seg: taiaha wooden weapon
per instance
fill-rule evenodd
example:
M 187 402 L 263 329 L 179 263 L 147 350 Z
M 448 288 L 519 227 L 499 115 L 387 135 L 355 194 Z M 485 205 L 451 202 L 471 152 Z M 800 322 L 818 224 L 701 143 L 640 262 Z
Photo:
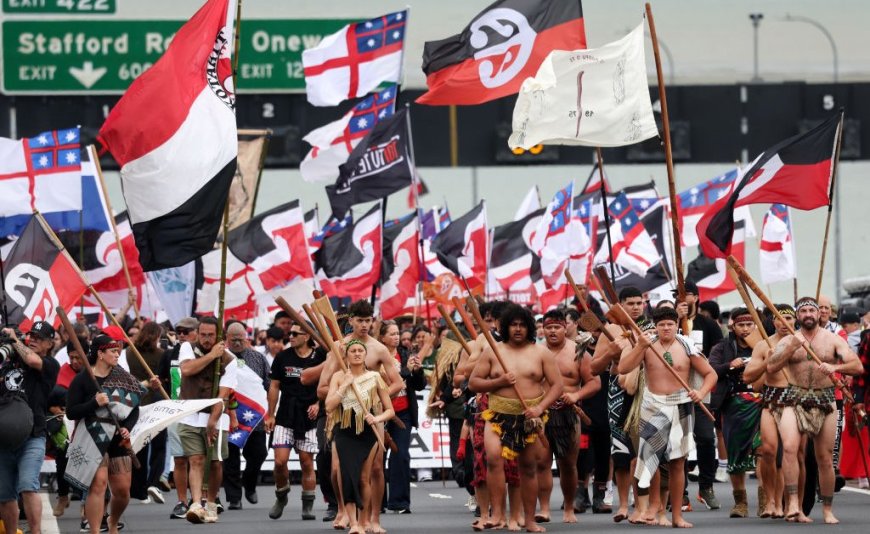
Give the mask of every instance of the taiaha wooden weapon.
M 472 339 L 477 339 L 478 335 L 479 335 L 461 300 L 457 297 L 453 297 L 451 300 L 456 310 L 459 314 L 462 320 Z M 486 325 L 483 323 L 477 323 L 481 330 L 486 329 Z
M 583 311 L 580 318 L 581 325 L 588 331 L 599 330 L 610 342 L 615 342 L 615 338 L 606 328 L 599 318 L 589 309 L 588 305 L 568 269 L 565 269 L 565 275 Z
M 491 348 L 498 363 L 506 374 L 511 372 L 506 365 L 498 349 L 497 343 L 488 329 L 482 326 L 482 331 L 484 336 Z M 484 324 L 476 302 L 473 297 L 469 295 L 466 300 L 468 308 L 472 315 L 479 325 Z M 530 408 L 515 383 L 511 385 L 524 410 L 529 410 Z M 543 446 L 549 449 L 549 443 L 545 435 L 543 427 L 537 429 L 537 434 Z
M 57 306 L 55 309 L 69 338 L 76 350 L 81 355 L 81 359 L 86 371 L 98 393 L 102 392 L 102 388 L 97 379 L 89 362 L 88 355 L 83 349 L 72 325 L 63 307 Z M 141 467 L 135 452 L 132 449 L 129 440 L 121 440 L 120 444 L 131 459 L 132 465 L 137 469 Z M 122 427 L 115 413 L 111 409 L 107 404 L 105 407 L 119 435 Z
M 455 323 L 447 312 L 442 304 L 438 304 L 437 308 L 448 327 L 453 333 L 465 352 L 470 355 L 471 354 L 471 350 L 467 342 Z
M 285 311 L 295 323 L 299 325 L 319 346 L 326 347 L 325 343 L 315 329 L 282 297 L 278 296 L 275 301 L 283 311 Z
M 785 321 L 779 311 L 739 262 L 732 254 L 727 259 L 728 263 L 734 270 L 740 278 L 758 297 L 765 305 L 777 320 L 779 320 L 789 331 L 794 337 L 796 333 L 793 327 Z M 829 377 L 834 385 L 834 386 L 840 389 L 846 401 L 854 403 L 854 399 L 850 390 L 841 380 L 831 374 Z M 806 340 L 801 340 L 801 346 L 814 361 L 820 366 L 824 363 L 818 356 Z

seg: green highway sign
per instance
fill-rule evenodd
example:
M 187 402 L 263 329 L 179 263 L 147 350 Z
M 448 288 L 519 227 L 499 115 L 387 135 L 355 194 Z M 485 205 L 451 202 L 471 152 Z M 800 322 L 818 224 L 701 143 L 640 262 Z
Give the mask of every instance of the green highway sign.
M 159 59 L 184 21 L 150 20 L 4 20 L 2 24 L 2 92 L 9 94 L 118 94 L 123 92 L 133 80 Z M 304 49 L 316 46 L 324 36 L 333 33 L 351 21 L 334 19 L 255 20 L 242 19 L 238 70 L 236 84 L 240 92 L 300 92 L 305 88 L 301 54 Z
M 36 15 L 47 14 L 80 14 L 84 15 L 105 14 L 114 14 L 116 10 L 116 0 L 2 0 L 2 9 L 3 13 Z

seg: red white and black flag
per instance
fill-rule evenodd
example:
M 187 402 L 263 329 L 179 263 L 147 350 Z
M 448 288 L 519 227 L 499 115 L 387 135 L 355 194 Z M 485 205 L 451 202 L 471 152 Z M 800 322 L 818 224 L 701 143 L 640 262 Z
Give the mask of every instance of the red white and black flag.
M 381 316 L 385 319 L 391 319 L 406 314 L 412 313 L 416 303 L 417 286 L 420 280 L 419 238 L 417 214 L 383 229 L 383 256 L 381 282 L 380 305 Z
M 347 297 L 353 299 L 370 298 L 373 287 L 379 282 L 383 252 L 382 245 L 382 211 L 381 203 L 376 203 L 363 217 L 323 240 L 320 249 L 314 254 L 316 277 L 324 292 L 331 297 Z
M 236 2 L 229 0 L 209 0 L 175 35 L 165 54 L 132 84 L 112 110 L 99 132 L 98 139 L 120 165 L 123 191 L 143 269 L 148 271 L 184 265 L 211 250 L 217 235 L 231 182 L 235 173 L 238 145 L 231 63 Z
M 536 74 L 542 62 L 552 50 L 575 50 L 587 48 L 581 0 L 498 0 L 477 15 L 461 33 L 444 39 L 425 43 L 422 68 L 427 77 L 428 92 L 417 99 L 417 103 L 432 105 L 474 105 L 517 93 L 523 80 Z
M 777 203 L 803 210 L 810 210 L 828 205 L 834 158 L 841 118 L 839 113 L 805 133 L 794 136 L 763 152 L 737 178 L 729 195 L 722 198 L 707 211 L 697 224 L 697 233 L 702 251 L 709 258 L 723 258 L 731 253 L 731 244 L 735 226 L 734 210 L 740 206 L 762 203 Z
M 411 185 L 415 172 L 412 165 L 409 151 L 408 116 L 408 108 L 402 108 L 390 118 L 380 121 L 364 139 L 354 148 L 347 161 L 339 167 L 340 176 L 334 185 L 325 187 L 332 209 L 332 216 L 340 220 L 353 205 L 381 199 L 403 188 Z
M 264 289 L 269 290 L 298 278 L 313 279 L 314 275 L 310 259 L 305 229 L 304 215 L 298 200 L 294 200 L 253 217 L 246 223 L 229 232 L 228 237 L 228 247 L 236 258 L 253 269 L 260 280 Z
M 493 232 L 491 257 L 489 273 L 490 279 L 498 283 L 498 289 L 507 293 L 514 293 L 524 291 L 530 291 L 533 283 L 532 272 L 536 257 L 531 247 L 532 234 L 536 231 L 545 211 L 544 209 L 538 209 L 518 220 L 496 227 Z
M 7 325 L 17 324 L 22 332 L 27 332 L 35 321 L 46 321 L 57 327 L 60 321 L 54 308 L 61 306 L 68 310 L 73 308 L 88 288 L 82 280 L 77 267 L 59 244 L 54 241 L 47 231 L 47 223 L 40 220 L 42 215 L 34 214 L 13 246 L 5 262 L 5 276 L 4 285 L 9 317 L 4 319 Z
M 709 258 L 701 251 L 698 257 L 687 265 L 686 279 L 695 283 L 698 287 L 700 301 L 711 300 L 737 289 L 727 271 L 727 261 L 722 258 Z M 736 220 L 731 245 L 731 253 L 741 264 L 745 264 L 745 220 Z
M 444 229 L 433 239 L 430 249 L 435 254 L 442 265 L 467 282 L 469 290 L 485 284 L 488 257 L 487 246 L 489 240 L 485 204 L 482 200 L 478 205 L 465 215 L 457 219 Z

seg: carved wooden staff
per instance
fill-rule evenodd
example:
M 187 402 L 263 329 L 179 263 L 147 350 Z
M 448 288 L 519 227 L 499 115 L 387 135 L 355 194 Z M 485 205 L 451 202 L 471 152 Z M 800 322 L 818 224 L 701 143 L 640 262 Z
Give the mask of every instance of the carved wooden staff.
M 752 290 L 771 312 L 777 320 L 784 324 L 792 336 L 796 335 L 795 331 L 784 319 L 776 307 L 764 293 L 748 273 L 733 255 L 729 255 L 727 259 L 728 263 L 745 283 Z M 853 403 L 854 399 L 850 390 L 843 382 L 832 375 L 829 376 L 834 386 L 841 390 L 845 400 Z M 806 340 L 803 340 L 801 346 L 814 361 L 820 366 L 824 363 L 818 356 Z
M 605 325 L 601 321 L 589 308 L 570 272 L 566 269 L 564 272 L 569 283 L 575 294 L 575 295 L 583 310 L 580 318 L 581 324 L 584 328 L 588 330 L 592 329 L 600 331 L 610 342 L 615 342 L 614 336 L 607 330 Z
M 70 340 L 73 344 L 77 352 L 81 355 L 81 359 L 88 375 L 96 388 L 98 393 L 102 392 L 102 388 L 96 378 L 88 359 L 88 355 L 83 349 L 72 325 L 63 307 L 57 305 L 56 311 Z M 132 465 L 137 469 L 141 467 L 135 452 L 132 449 L 129 440 L 121 440 L 120 444 L 131 459 Z M 106 409 L 119 435 L 122 427 L 115 413 L 114 413 L 107 404 Z
M 461 301 L 458 297 L 453 297 L 452 302 L 457 312 L 459 313 L 463 323 L 468 331 L 472 339 L 477 339 L 478 334 L 473 323 Z M 483 323 L 478 323 L 478 325 L 482 330 L 486 329 L 486 325 Z
M 496 342 L 488 328 L 483 327 L 483 320 L 476 303 L 473 297 L 469 296 L 466 300 L 469 310 L 474 318 L 481 326 L 484 336 L 489 344 L 500 366 L 505 373 L 511 372 L 506 365 L 498 349 Z M 530 408 L 521 394 L 515 382 L 511 386 L 516 394 L 518 399 L 525 410 L 529 410 Z M 549 449 L 549 443 L 545 435 L 543 428 L 537 428 L 537 434 L 542 444 Z
M 448 313 L 442 304 L 438 304 L 437 308 L 448 327 L 453 333 L 465 352 L 470 355 L 471 354 L 471 350 L 464 337 L 459 330 L 457 326 Z

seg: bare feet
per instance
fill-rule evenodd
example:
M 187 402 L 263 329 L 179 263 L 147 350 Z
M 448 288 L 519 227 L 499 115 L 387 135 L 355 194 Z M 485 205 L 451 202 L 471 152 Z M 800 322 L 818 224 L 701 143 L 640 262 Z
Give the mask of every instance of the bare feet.
M 683 519 L 678 519 L 680 520 L 676 520 L 672 523 L 673 528 L 693 528 L 693 525 Z
M 347 529 L 349 525 L 349 521 L 347 517 L 343 514 L 337 516 L 332 525 L 335 530 L 343 530 Z
M 526 525 L 526 531 L 529 532 L 546 532 L 546 528 L 542 527 L 535 522 L 533 521 L 529 521 Z
M 628 515 L 627 508 L 619 508 L 617 512 L 613 517 L 613 522 L 618 523 L 628 518 Z
M 378 523 L 372 523 L 366 528 L 366 532 L 369 532 L 373 534 L 386 534 L 387 531 Z
M 811 523 L 814 521 L 802 513 L 801 511 L 796 514 L 791 514 L 786 516 L 786 521 L 790 522 L 805 523 Z
M 642 521 L 642 513 L 636 508 L 634 511 L 628 518 L 629 523 L 633 523 L 631 524 L 637 523 Z
M 832 511 L 823 510 L 823 514 L 824 522 L 827 524 L 839 524 L 839 520 L 833 515 Z
M 655 523 L 659 526 L 666 527 L 673 527 L 672 523 L 665 514 L 661 514 Z
M 566 508 L 563 514 L 563 523 L 577 523 L 577 519 L 574 511 L 573 506 Z
M 508 524 L 503 520 L 498 521 L 493 521 L 485 523 L 485 528 L 492 530 L 502 530 L 506 528 Z
M 508 530 L 513 532 L 517 532 L 521 530 L 522 528 L 518 521 L 514 519 L 510 519 L 508 523 Z
M 546 512 L 546 513 L 542 511 L 541 513 L 535 515 L 534 517 L 536 522 L 541 523 L 545 523 L 550 522 L 550 516 L 549 512 Z

